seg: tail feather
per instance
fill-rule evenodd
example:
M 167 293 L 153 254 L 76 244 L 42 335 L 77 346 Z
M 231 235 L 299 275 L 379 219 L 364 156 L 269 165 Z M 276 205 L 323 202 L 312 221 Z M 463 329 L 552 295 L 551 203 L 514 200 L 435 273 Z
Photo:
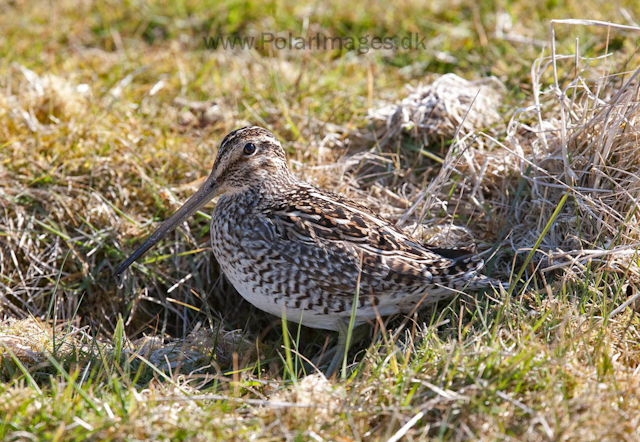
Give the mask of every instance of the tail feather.
M 509 290 L 510 284 L 506 282 L 502 282 L 498 280 L 491 278 L 481 274 L 476 274 L 474 278 L 469 285 L 470 289 L 474 289 L 499 288 L 501 285 L 505 290 Z
M 509 284 L 488 277 L 480 273 L 484 266 L 484 260 L 478 256 L 465 249 L 448 249 L 430 248 L 430 250 L 444 257 L 452 260 L 451 264 L 445 269 L 444 269 L 453 286 L 465 286 L 472 290 L 491 288 L 497 288 L 501 286 L 506 290 L 509 288 Z

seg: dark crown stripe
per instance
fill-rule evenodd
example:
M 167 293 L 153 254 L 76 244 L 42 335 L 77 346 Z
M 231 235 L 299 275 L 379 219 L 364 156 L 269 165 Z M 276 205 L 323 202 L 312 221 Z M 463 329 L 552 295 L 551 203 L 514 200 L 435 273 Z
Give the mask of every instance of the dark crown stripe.
M 260 137 L 266 137 L 275 141 L 273 144 L 273 150 L 281 156 L 284 156 L 284 152 L 280 152 L 281 150 L 278 145 L 278 141 L 276 136 L 266 129 L 256 126 L 247 126 L 235 130 L 231 132 L 223 139 L 217 156 L 217 160 L 225 156 L 230 152 L 232 147 L 242 140 Z

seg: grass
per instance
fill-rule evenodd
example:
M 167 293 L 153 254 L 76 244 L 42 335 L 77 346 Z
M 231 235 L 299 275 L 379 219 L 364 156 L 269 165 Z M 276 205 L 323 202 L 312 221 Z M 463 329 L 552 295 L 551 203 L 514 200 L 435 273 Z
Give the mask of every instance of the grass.
M 638 2 L 503 2 L 483 1 L 375 3 L 363 9 L 342 7 L 340 2 L 305 4 L 291 1 L 197 2 L 78 2 L 67 0 L 45 5 L 22 0 L 6 5 L 0 24 L 0 439 L 106 440 L 173 439 L 402 440 L 459 439 L 576 440 L 637 439 L 639 401 L 638 235 L 637 72 L 640 34 L 634 30 L 555 23 L 555 63 L 560 91 L 556 90 L 549 43 L 550 19 L 585 18 L 629 25 L 640 21 Z M 305 362 L 335 344 L 334 336 L 275 319 L 245 303 L 222 277 L 209 247 L 208 209 L 162 243 L 122 281 L 112 278 L 113 269 L 153 228 L 191 194 L 209 172 L 219 141 L 228 131 L 248 123 L 266 126 L 284 141 L 294 171 L 303 178 L 361 201 L 431 244 L 473 244 L 481 251 L 492 250 L 491 276 L 512 283 L 507 292 L 464 295 L 412 315 L 374 324 L 371 342 L 351 348 L 342 375 L 327 381 Z M 496 76 L 505 86 L 496 122 L 448 135 L 399 130 L 387 139 L 380 109 L 409 95 L 404 85 L 427 84 L 449 71 L 471 80 Z M 426 50 L 394 51 L 207 51 L 202 36 L 271 33 L 325 32 L 333 36 L 386 36 L 416 33 L 428 38 Z

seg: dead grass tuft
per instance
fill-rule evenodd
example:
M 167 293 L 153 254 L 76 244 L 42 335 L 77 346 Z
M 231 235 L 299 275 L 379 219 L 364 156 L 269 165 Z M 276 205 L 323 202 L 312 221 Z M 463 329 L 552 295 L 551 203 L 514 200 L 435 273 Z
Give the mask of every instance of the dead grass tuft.
M 2 112 L 8 116 L 11 123 L 18 129 L 25 124 L 31 132 L 46 132 L 47 126 L 84 117 L 90 105 L 91 89 L 89 85 L 84 83 L 74 84 L 71 80 L 51 74 L 41 76 L 22 65 L 14 63 L 5 81 L 5 85 L 0 92 L 0 101 Z
M 517 113 L 512 120 L 503 146 L 514 156 L 521 176 L 528 184 L 530 193 L 513 207 L 518 222 L 510 231 L 510 243 L 514 251 L 525 250 L 538 238 L 564 195 L 569 193 L 569 200 L 560 212 L 552 228 L 537 251 L 540 268 L 543 273 L 563 269 L 565 275 L 580 280 L 589 272 L 602 267 L 630 278 L 637 283 L 640 276 L 637 251 L 640 244 L 640 218 L 638 200 L 640 193 L 640 160 L 638 123 L 640 119 L 639 71 L 602 74 L 603 70 L 613 70 L 605 57 L 602 67 L 592 60 L 559 56 L 556 60 L 544 56 L 533 65 L 532 72 L 534 96 L 532 105 Z M 563 79 L 562 83 L 545 84 L 544 79 L 557 64 L 564 64 L 564 70 L 571 69 L 579 75 Z M 535 116 L 531 122 L 522 121 L 526 113 Z
M 398 104 L 387 104 L 369 111 L 369 120 L 373 123 L 377 142 L 383 146 L 405 134 L 409 134 L 420 143 L 426 145 L 442 140 L 450 140 L 460 133 L 464 135 L 473 132 L 487 129 L 501 121 L 500 109 L 506 89 L 497 77 L 489 77 L 481 80 L 469 81 L 454 74 L 445 74 L 429 84 L 420 84 L 415 87 L 408 86 L 410 94 Z

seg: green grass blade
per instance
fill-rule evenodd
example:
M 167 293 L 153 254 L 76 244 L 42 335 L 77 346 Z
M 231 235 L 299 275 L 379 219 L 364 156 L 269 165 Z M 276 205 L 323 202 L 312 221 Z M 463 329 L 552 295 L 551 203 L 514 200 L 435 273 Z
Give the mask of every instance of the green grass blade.
M 15 354 L 4 342 L 0 341 L 0 343 L 8 353 L 11 358 L 26 379 L 30 387 L 36 391 L 38 395 L 43 396 L 42 390 L 41 390 L 28 370 L 24 365 L 17 357 Z

